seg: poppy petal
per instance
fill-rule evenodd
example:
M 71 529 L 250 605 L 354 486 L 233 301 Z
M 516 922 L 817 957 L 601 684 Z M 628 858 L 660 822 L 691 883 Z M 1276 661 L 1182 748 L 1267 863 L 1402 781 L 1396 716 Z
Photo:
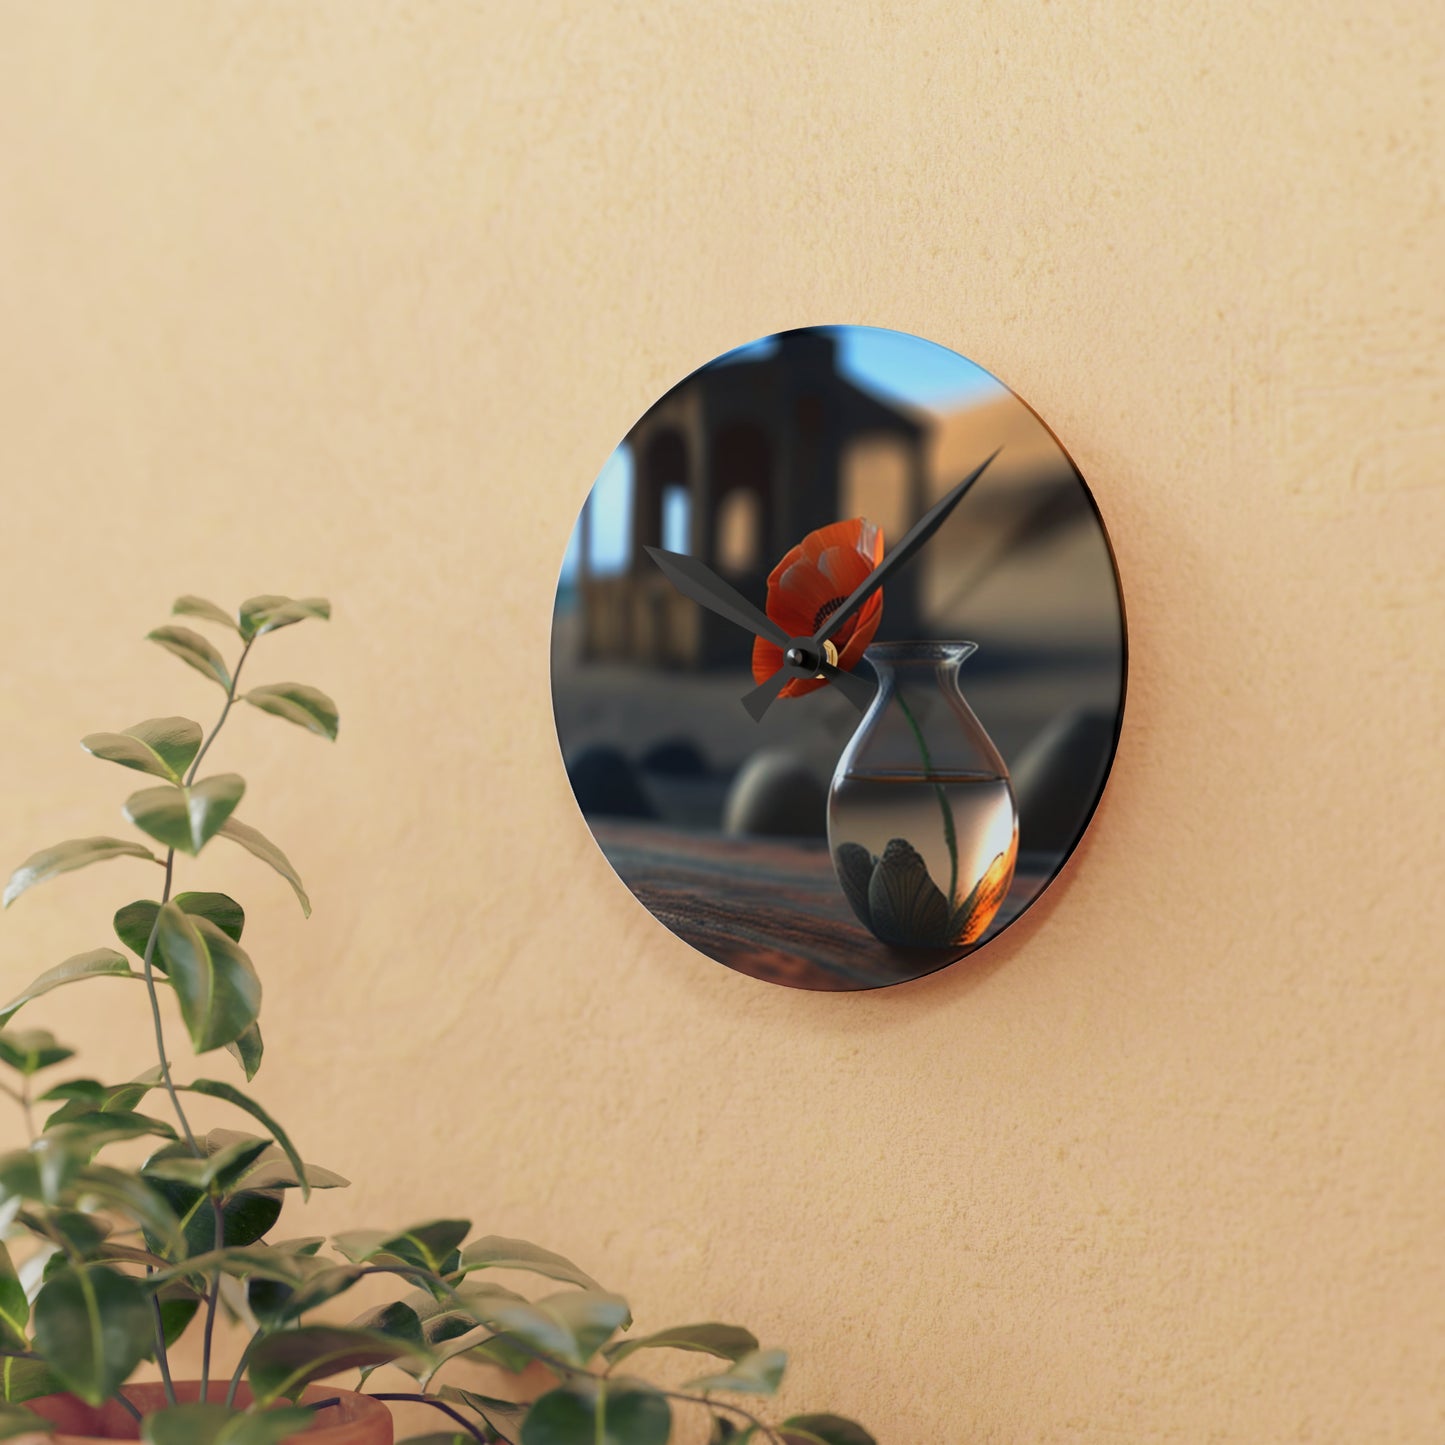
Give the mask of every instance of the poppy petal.
M 876 592 L 856 618 L 850 620 L 853 627 L 852 633 L 839 648 L 839 667 L 851 671 L 855 669 L 864 652 L 871 643 L 880 625 L 882 612 L 881 600 Z M 879 603 L 876 607 L 872 606 L 875 600 Z M 837 638 L 834 644 L 839 646 Z
M 881 554 L 881 535 L 876 525 L 863 517 L 834 523 L 809 533 L 800 546 L 805 557 L 815 562 L 828 550 L 835 547 L 857 552 L 866 557 L 875 557 L 875 551 Z
M 860 517 L 816 529 L 786 554 L 768 576 L 766 615 L 793 638 L 814 634 L 828 615 L 875 569 L 883 554 L 883 537 L 876 525 Z M 881 593 L 875 592 L 855 615 L 840 625 L 831 639 L 839 651 L 838 665 L 851 671 L 876 633 L 882 610 Z M 771 679 L 784 664 L 782 648 L 765 639 L 755 639 L 752 657 L 753 680 L 760 684 Z M 828 685 L 825 677 L 793 677 L 781 689 L 779 697 L 798 697 Z
M 782 648 L 764 638 L 759 637 L 754 640 L 752 656 L 752 672 L 755 683 L 760 684 L 770 679 L 783 665 L 784 654 Z
M 874 570 L 867 558 L 860 552 L 831 547 L 820 558 L 817 565 L 820 573 L 836 591 L 845 596 L 856 588 Z
M 785 573 L 775 593 L 770 593 L 768 613 L 793 636 L 812 634 L 828 611 L 836 607 L 846 595 L 846 590 L 842 590 L 815 566 L 806 562 L 798 562 Z

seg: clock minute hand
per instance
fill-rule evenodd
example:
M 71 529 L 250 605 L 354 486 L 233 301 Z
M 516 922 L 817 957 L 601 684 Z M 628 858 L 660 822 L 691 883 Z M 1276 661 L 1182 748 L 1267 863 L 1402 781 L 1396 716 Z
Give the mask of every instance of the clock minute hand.
M 773 679 L 749 695 L 744 704 L 757 720 L 783 686 L 792 676 L 812 676 L 816 671 L 832 680 L 859 709 L 866 709 L 874 691 L 866 682 L 826 661 L 823 656 L 801 656 L 795 665 L 788 656 L 804 639 L 794 639 L 763 612 L 694 557 L 647 546 L 645 551 L 677 590 L 691 600 L 784 649 L 785 662 Z
M 792 641 L 788 634 L 763 612 L 697 559 L 687 555 L 647 546 L 644 550 L 678 591 L 693 601 L 741 627 L 786 649 Z
M 1001 451 L 1001 447 L 996 450 L 927 512 L 905 536 L 899 544 L 824 621 L 811 640 L 817 648 L 858 610 L 888 578 L 905 564 L 939 528 L 969 489 Z

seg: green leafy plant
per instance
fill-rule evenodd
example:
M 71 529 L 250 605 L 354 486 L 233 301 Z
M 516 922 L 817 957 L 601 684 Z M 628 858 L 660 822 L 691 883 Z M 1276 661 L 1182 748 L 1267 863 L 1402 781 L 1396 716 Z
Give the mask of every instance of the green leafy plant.
M 363 1385 L 380 1365 L 398 1366 L 416 1387 L 373 1397 L 430 1404 L 444 1428 L 412 1445 L 665 1445 L 683 1408 L 706 1412 L 712 1445 L 873 1445 L 862 1427 L 831 1414 L 798 1415 L 770 1426 L 737 1400 L 776 1392 L 786 1357 L 737 1326 L 701 1322 L 634 1337 L 629 1304 L 558 1254 L 516 1239 L 474 1234 L 470 1220 L 445 1218 L 324 1238 L 272 1239 L 287 1193 L 345 1186 L 343 1176 L 303 1160 L 286 1129 L 241 1086 L 210 1076 L 181 1081 L 172 1070 L 166 1035 L 177 1015 L 196 1056 L 227 1052 L 248 1086 L 262 1066 L 261 979 L 244 946 L 245 910 L 226 893 L 175 890 L 178 856 L 195 857 L 219 839 L 247 850 L 283 876 L 308 916 L 311 902 L 286 854 L 237 814 L 247 789 L 239 774 L 200 772 L 238 701 L 334 741 L 339 712 L 323 691 L 297 682 L 239 688 L 250 653 L 269 632 L 331 613 L 324 598 L 251 597 L 231 615 L 206 599 L 181 597 L 173 613 L 224 627 L 240 648 L 233 664 L 205 637 L 183 625 L 160 626 L 148 636 L 221 688 L 225 699 L 209 732 L 185 717 L 161 717 L 81 740 L 88 753 L 154 779 L 125 799 L 122 811 L 146 842 L 94 835 L 37 851 L 12 873 L 2 899 L 6 907 L 37 884 L 108 859 L 139 859 L 161 869 L 160 897 L 139 898 L 116 911 L 111 925 L 120 948 L 102 946 L 50 967 L 0 1008 L 0 1089 L 18 1104 L 29 1142 L 0 1161 L 0 1440 L 55 1427 L 26 1404 L 65 1391 L 94 1407 L 116 1401 L 151 1445 L 276 1445 L 324 1421 L 331 1404 L 307 1388 L 354 1369 Z M 15 1015 L 53 992 L 98 978 L 136 982 L 137 1026 L 153 1035 L 154 1063 L 118 1085 L 72 1076 L 37 1091 L 74 1053 L 45 1029 L 14 1026 Z M 484 1395 L 443 1378 L 456 1361 L 482 1363 L 548 1382 L 529 1402 Z M 664 1389 L 630 1373 L 643 1351 L 692 1351 L 717 1362 L 687 1385 Z M 392 1282 L 394 1298 L 341 1324 L 329 1317 L 352 1286 L 376 1276 Z M 238 1365 L 228 1378 L 212 1374 L 213 1335 L 222 1314 L 248 1332 Z M 176 1389 L 169 1352 L 191 1328 L 201 1330 L 200 1388 Z M 145 1415 L 124 1390 L 134 1371 L 153 1361 L 163 1382 L 162 1407 Z M 248 1127 L 198 1132 L 186 1109 L 195 1097 L 221 1101 Z M 494 1281 L 498 1270 L 545 1280 L 544 1292 L 524 1295 Z M 138 1168 L 112 1163 L 114 1147 L 142 1140 L 150 1151 Z

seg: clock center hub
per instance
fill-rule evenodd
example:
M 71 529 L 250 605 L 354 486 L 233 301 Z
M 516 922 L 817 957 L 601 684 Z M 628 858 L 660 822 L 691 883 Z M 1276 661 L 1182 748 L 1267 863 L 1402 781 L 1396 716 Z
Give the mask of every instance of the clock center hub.
M 824 640 L 821 655 L 805 645 L 795 644 L 785 651 L 784 660 L 787 665 L 796 671 L 823 678 L 823 674 L 816 670 L 824 663 L 831 666 L 836 666 L 838 661 L 838 651 L 832 640 Z

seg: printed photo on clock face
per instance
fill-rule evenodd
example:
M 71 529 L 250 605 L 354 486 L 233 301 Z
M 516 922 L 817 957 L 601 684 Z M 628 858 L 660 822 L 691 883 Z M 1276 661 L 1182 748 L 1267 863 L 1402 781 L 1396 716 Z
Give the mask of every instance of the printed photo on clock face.
M 727 353 L 680 380 L 628 429 L 591 484 L 562 559 L 552 627 L 552 704 L 562 757 L 582 816 L 617 878 L 662 925 L 703 955 L 758 979 L 809 989 L 854 991 L 910 981 L 989 949 L 1056 877 L 1094 812 L 1111 764 L 1122 716 L 1126 666 L 1124 615 L 1115 563 L 1094 498 L 1064 448 L 1030 407 L 991 374 L 951 350 L 910 335 L 862 326 L 780 332 Z M 915 548 L 909 535 L 931 517 L 934 527 Z

